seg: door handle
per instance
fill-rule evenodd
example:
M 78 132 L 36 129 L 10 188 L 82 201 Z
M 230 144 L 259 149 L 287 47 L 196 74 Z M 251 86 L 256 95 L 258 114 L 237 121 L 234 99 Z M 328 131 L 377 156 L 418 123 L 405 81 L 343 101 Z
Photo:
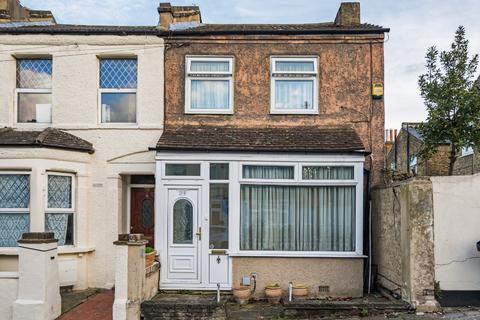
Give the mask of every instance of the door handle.
M 201 226 L 200 228 L 199 226 L 198 231 L 196 234 L 198 236 L 198 240 L 201 240 L 202 230 Z

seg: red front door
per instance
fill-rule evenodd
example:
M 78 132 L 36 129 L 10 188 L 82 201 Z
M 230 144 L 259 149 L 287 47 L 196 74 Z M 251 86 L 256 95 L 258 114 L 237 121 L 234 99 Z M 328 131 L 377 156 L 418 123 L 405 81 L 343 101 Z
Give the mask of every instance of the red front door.
M 131 212 L 130 229 L 131 233 L 142 233 L 149 242 L 146 246 L 154 247 L 154 188 L 135 188 L 137 187 L 131 189 Z

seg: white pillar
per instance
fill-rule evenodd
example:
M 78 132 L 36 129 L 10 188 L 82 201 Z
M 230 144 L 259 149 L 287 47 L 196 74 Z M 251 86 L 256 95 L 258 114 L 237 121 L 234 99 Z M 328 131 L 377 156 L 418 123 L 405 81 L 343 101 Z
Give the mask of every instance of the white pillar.
M 19 264 L 18 268 L 19 272 L 18 293 L 17 299 L 13 305 L 13 320 L 47 320 L 56 319 L 61 313 L 61 303 L 58 268 L 57 243 L 53 233 L 42 233 L 25 233 L 19 241 Z
M 115 246 L 116 261 L 115 268 L 115 298 L 113 306 L 113 320 L 139 320 L 141 312 L 140 305 L 143 299 L 143 291 L 145 283 L 145 245 L 149 242 L 143 239 L 143 235 L 139 234 L 121 234 L 118 241 L 114 242 Z

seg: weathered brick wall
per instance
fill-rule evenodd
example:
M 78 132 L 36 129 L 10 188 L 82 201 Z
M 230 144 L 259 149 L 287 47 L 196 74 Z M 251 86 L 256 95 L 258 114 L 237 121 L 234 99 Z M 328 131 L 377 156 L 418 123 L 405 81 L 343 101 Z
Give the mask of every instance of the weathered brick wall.
M 474 174 L 480 172 L 480 155 L 478 151 L 474 151 L 476 152 L 473 154 L 458 158 L 454 166 L 454 175 L 465 175 Z
M 166 94 L 165 109 L 165 126 L 170 126 L 207 124 L 212 125 L 230 125 L 247 127 L 264 126 L 301 126 L 308 125 L 331 126 L 349 125 L 355 128 L 362 140 L 367 150 L 372 152 L 372 157 L 366 161 L 366 167 L 370 168 L 372 160 L 374 183 L 380 183 L 384 160 L 384 99 L 373 100 L 371 96 L 371 83 L 383 83 L 384 77 L 383 44 L 383 35 L 369 36 L 306 36 L 302 37 L 288 36 L 244 36 L 191 38 L 183 40 L 178 38 L 166 40 L 165 73 Z M 226 55 L 234 57 L 234 115 L 188 115 L 184 113 L 185 55 Z M 270 57 L 274 55 L 314 55 L 319 57 L 319 115 L 270 115 Z

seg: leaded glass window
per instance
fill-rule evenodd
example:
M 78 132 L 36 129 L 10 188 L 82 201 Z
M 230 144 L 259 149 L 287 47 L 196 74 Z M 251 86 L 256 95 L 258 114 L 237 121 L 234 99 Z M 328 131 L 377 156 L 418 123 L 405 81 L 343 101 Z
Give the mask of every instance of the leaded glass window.
M 45 219 L 45 230 L 54 233 L 59 245 L 73 245 L 74 241 L 74 201 L 73 191 L 74 189 L 74 175 L 70 174 L 49 174 L 47 177 L 47 209 Z
M 51 117 L 52 97 L 51 93 L 52 83 L 52 59 L 19 59 L 17 62 L 17 122 L 22 123 L 51 123 Z
M 29 231 L 29 213 L 30 191 L 30 183 L 28 174 L 6 173 L 2 173 L 0 176 L 0 247 L 12 247 L 17 246 L 17 241 L 21 238 L 22 234 Z
M 174 204 L 173 211 L 173 244 L 193 244 L 193 207 L 190 201 L 184 199 L 180 199 Z
M 100 62 L 100 85 L 101 107 L 101 123 L 136 123 L 136 99 L 138 68 L 137 59 L 102 59 Z

